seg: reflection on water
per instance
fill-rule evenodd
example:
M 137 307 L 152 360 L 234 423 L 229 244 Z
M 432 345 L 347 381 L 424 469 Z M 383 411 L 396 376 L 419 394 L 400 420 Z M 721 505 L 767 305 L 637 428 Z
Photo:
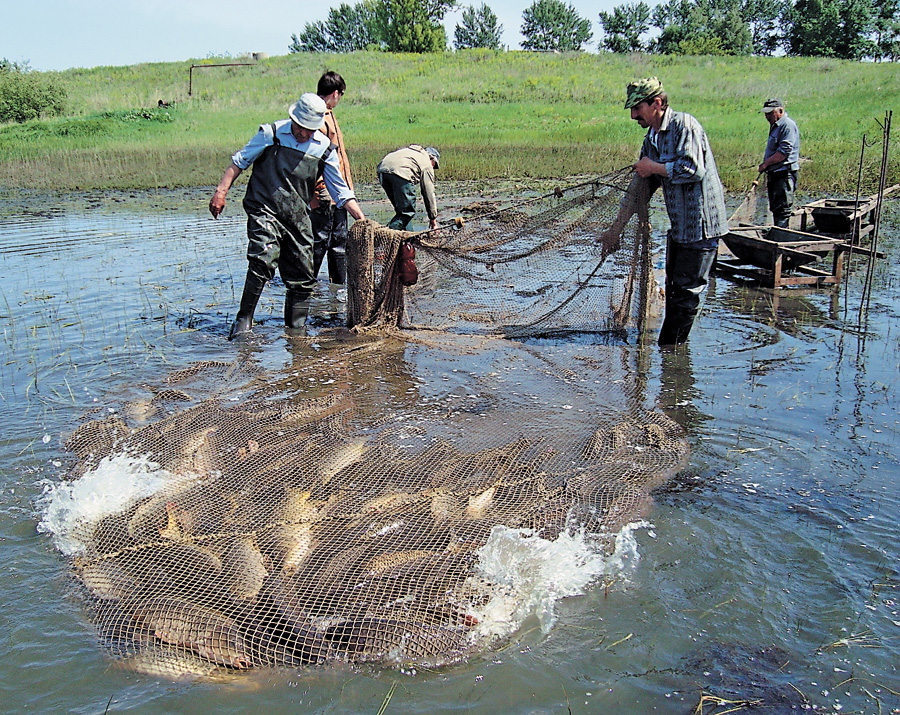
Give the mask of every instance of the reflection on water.
M 697 387 L 694 374 L 690 343 L 674 347 L 668 346 L 660 348 L 659 379 L 660 383 L 657 401 L 658 408 L 683 427 L 690 436 L 702 435 L 704 423 L 713 418 L 698 407 L 698 403 L 702 400 L 702 391 Z
M 248 712 L 264 701 L 275 711 L 338 713 L 374 712 L 392 691 L 386 712 L 447 713 L 463 708 L 486 713 L 585 712 L 660 713 L 719 712 L 743 702 L 764 701 L 771 713 L 804 707 L 835 712 L 884 713 L 900 709 L 900 555 L 896 480 L 900 434 L 896 332 L 898 265 L 892 258 L 878 263 L 864 331 L 858 328 L 861 277 L 855 273 L 841 291 L 768 291 L 717 279 L 687 347 L 666 353 L 630 340 L 620 345 L 546 341 L 507 349 L 479 362 L 461 345 L 438 350 L 385 341 L 369 377 L 385 405 L 423 404 L 451 425 L 528 420 L 561 439 L 594 408 L 593 382 L 631 364 L 643 382 L 645 406 L 663 411 L 685 427 L 692 449 L 689 463 L 672 484 L 657 491 L 644 528 L 635 531 L 632 569 L 556 606 L 553 626 L 545 633 L 537 616 L 525 620 L 504 649 L 437 673 L 340 667 L 262 674 L 218 684 L 173 684 L 112 669 L 99 650 L 66 578 L 65 565 L 48 537 L 37 532 L 41 490 L 65 478 L 61 442 L 84 414 L 158 384 L 165 374 L 200 360 L 246 361 L 266 370 L 293 365 L 300 375 L 311 354 L 342 347 L 314 337 L 339 323 L 344 308 L 336 289 L 322 282 L 315 293 L 309 340 L 288 340 L 280 326 L 282 287 L 266 288 L 256 337 L 240 346 L 224 340 L 245 272 L 243 219 L 208 220 L 204 202 L 151 212 L 121 206 L 46 208 L 39 202 L 25 210 L 7 210 L 0 225 L 4 280 L 0 287 L 0 333 L 5 357 L 0 372 L 0 538 L 3 544 L 0 698 L 6 711 L 102 713 L 112 695 L 111 712 Z M 563 356 L 578 365 L 568 393 L 536 395 L 532 376 Z M 509 415 L 496 413 L 485 386 L 512 396 Z M 890 257 L 897 253 L 895 216 L 880 246 Z M 542 421 L 542 401 L 554 401 L 565 418 Z M 325 391 L 349 378 L 337 372 L 316 377 Z

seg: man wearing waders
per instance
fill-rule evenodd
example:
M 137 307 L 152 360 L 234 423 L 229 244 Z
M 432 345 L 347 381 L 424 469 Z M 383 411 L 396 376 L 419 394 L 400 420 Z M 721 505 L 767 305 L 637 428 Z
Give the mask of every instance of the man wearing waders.
M 395 211 L 394 215 L 387 225 L 390 229 L 403 231 L 407 229 L 415 214 L 416 194 L 416 185 L 419 185 L 429 220 L 429 229 L 438 228 L 438 214 L 435 190 L 435 172 L 439 167 L 440 154 L 436 148 L 412 144 L 391 152 L 384 157 L 377 167 L 378 179 Z
M 250 331 L 256 306 L 267 281 L 271 280 L 278 268 L 286 288 L 284 322 L 289 329 L 304 328 L 309 308 L 309 299 L 315 284 L 313 249 L 314 241 L 309 208 L 317 178 L 321 175 L 337 208 L 345 208 L 354 219 L 363 220 L 364 216 L 355 196 L 342 177 L 337 152 L 321 131 L 327 107 L 324 101 L 315 93 L 305 93 L 289 109 L 290 118 L 263 125 L 244 147 L 232 156 L 232 163 L 226 170 L 209 203 L 209 210 L 215 219 L 222 213 L 228 191 L 242 171 L 254 165 L 242 206 L 248 217 L 248 268 L 239 310 L 230 331 L 229 339 Z
M 647 129 L 638 161 L 633 167 L 636 173 L 615 223 L 599 240 L 613 247 L 633 208 L 626 198 L 641 190 L 640 182 L 645 182 L 648 197 L 661 185 L 669 221 L 665 265 L 665 315 L 658 339 L 659 346 L 677 345 L 686 341 L 698 312 L 716 254 L 719 237 L 728 232 L 724 192 L 706 133 L 700 123 L 690 114 L 673 111 L 668 104 L 668 96 L 658 78 L 650 77 L 627 84 L 625 107 L 640 127 Z
M 311 220 L 315 236 L 313 273 L 317 277 L 321 266 L 326 257 L 330 283 L 342 285 L 346 283 L 346 244 L 348 236 L 348 221 L 346 209 L 335 207 L 329 196 L 324 181 L 321 177 L 317 183 L 315 193 L 310 205 L 311 209 Z M 317 88 L 317 94 L 325 101 L 327 108 L 324 124 L 320 131 L 335 145 L 339 159 L 342 176 L 352 191 L 353 183 L 350 165 L 342 133 L 334 112 L 346 89 L 346 85 L 339 72 L 327 71 L 320 77 Z

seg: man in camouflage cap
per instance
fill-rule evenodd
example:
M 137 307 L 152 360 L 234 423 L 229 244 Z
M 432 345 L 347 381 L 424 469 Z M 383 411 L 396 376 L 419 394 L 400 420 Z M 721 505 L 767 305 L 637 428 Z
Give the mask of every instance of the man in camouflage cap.
M 629 193 L 640 190 L 639 182 L 646 182 L 648 198 L 661 185 L 670 223 L 667 235 L 665 306 L 665 317 L 658 339 L 659 345 L 673 345 L 686 341 L 701 304 L 701 296 L 706 287 L 718 246 L 718 238 L 728 232 L 724 193 L 706 134 L 699 122 L 689 114 L 673 111 L 668 105 L 668 97 L 658 77 L 648 77 L 627 84 L 625 108 L 630 110 L 632 119 L 647 130 Z M 622 211 L 613 226 L 621 230 L 628 218 Z
M 626 97 L 625 108 L 630 109 L 640 103 L 651 99 L 663 93 L 663 88 L 659 79 L 655 77 L 650 77 L 634 81 L 627 85 L 626 90 Z

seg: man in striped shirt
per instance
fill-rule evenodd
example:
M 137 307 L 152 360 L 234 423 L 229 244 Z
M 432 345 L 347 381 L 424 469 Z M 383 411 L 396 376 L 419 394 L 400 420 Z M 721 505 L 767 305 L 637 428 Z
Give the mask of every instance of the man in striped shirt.
M 724 192 L 706 134 L 699 122 L 690 114 L 673 111 L 668 105 L 668 96 L 658 78 L 650 77 L 627 84 L 625 108 L 630 110 L 632 119 L 648 130 L 643 142 L 639 160 L 634 166 L 637 181 L 647 181 L 648 197 L 661 185 L 670 225 L 667 235 L 665 316 L 658 340 L 660 346 L 685 343 L 701 305 L 701 301 L 717 251 L 718 239 L 728 231 Z

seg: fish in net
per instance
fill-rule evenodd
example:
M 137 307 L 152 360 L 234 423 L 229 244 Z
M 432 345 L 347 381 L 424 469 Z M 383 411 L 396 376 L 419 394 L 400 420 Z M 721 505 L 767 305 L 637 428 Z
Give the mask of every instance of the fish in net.
M 508 338 L 512 334 L 583 330 L 602 311 L 604 329 L 622 329 L 636 314 L 631 304 L 645 259 L 639 236 L 647 227 L 639 217 L 615 244 L 594 248 L 594 235 L 619 208 L 624 190 L 588 184 L 518 208 L 509 220 L 484 212 L 452 234 L 421 238 L 421 282 L 440 308 L 427 308 L 426 292 L 407 303 L 389 296 L 396 280 L 391 257 L 368 261 L 372 293 L 353 304 L 358 329 L 296 340 L 296 359 L 279 371 L 244 363 L 201 362 L 170 375 L 147 395 L 84 420 L 66 441 L 73 480 L 114 464 L 142 463 L 161 476 L 160 486 L 77 526 L 71 573 L 106 652 L 130 668 L 155 675 L 212 677 L 266 667 L 297 667 L 336 662 L 442 666 L 492 647 L 497 635 L 485 626 L 485 614 L 507 588 L 481 567 L 482 554 L 498 528 L 551 540 L 574 533 L 588 534 L 595 549 L 611 552 L 617 531 L 644 515 L 652 489 L 670 477 L 686 459 L 687 446 L 679 426 L 644 403 L 642 371 L 615 352 L 551 356 Z M 431 394 L 443 378 L 441 361 L 463 359 L 478 383 Z M 380 237 L 350 260 L 360 276 L 365 255 L 390 254 L 409 234 L 390 236 L 375 228 Z M 510 390 L 508 379 L 519 371 L 530 376 L 525 386 Z M 420 329 L 396 333 L 413 315 Z M 577 216 L 598 222 L 583 230 Z M 555 310 L 549 300 L 565 301 L 565 310 Z M 448 315 L 457 330 L 445 331 Z

